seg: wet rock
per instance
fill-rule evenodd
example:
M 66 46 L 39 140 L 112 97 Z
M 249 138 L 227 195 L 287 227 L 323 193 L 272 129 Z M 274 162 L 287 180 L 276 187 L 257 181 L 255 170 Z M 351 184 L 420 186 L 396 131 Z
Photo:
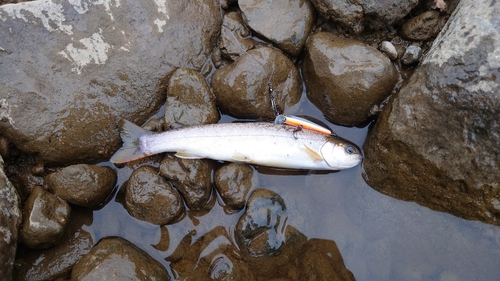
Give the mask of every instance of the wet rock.
M 390 94 L 398 79 L 397 71 L 388 58 L 377 50 L 356 40 L 341 38 L 327 32 L 320 32 L 311 36 L 307 43 L 307 50 L 303 65 L 303 76 L 308 89 L 307 94 L 310 101 L 318 107 L 329 120 L 336 124 L 351 126 L 359 125 L 367 121 L 372 107 L 380 103 Z
M 345 266 L 341 255 L 335 242 L 330 240 L 316 239 L 311 239 L 305 243 L 300 254 L 300 258 L 299 265 L 301 276 L 298 280 L 355 280 L 354 275 Z
M 158 175 L 158 173 L 154 168 L 147 166 L 142 166 L 134 171 L 129 179 L 126 187 L 125 206 L 128 212 L 134 217 L 154 224 L 161 225 L 167 224 L 180 217 L 184 211 L 184 207 L 183 202 L 179 194 L 165 179 Z
M 213 168 L 213 164 L 209 160 L 187 159 L 181 159 L 169 154 L 167 154 L 161 162 L 160 167 L 160 175 L 170 180 L 176 188 L 182 195 L 188 207 L 192 210 L 201 210 L 207 203 L 211 197 L 211 180 Z
M 364 30 L 363 21 L 364 16 L 362 7 L 357 1 L 341 0 L 311 0 L 317 11 L 326 19 L 342 25 L 346 27 L 354 33 L 359 33 Z
M 364 18 L 365 27 L 372 29 L 381 29 L 394 24 L 407 15 L 412 9 L 416 7 L 419 1 L 417 0 L 392 0 L 388 1 L 370 0 L 358 0 L 359 5 L 363 8 Z
M 286 206 L 284 201 L 277 193 L 264 189 L 257 189 L 250 195 L 245 212 L 240 218 L 235 229 L 235 236 L 239 246 L 245 252 L 251 257 L 269 256 L 275 254 L 285 243 L 285 236 L 286 224 L 288 216 L 286 210 Z
M 240 257 L 238 253 L 239 251 L 231 242 L 232 240 L 223 226 L 217 226 L 193 242 L 193 233 L 186 235 L 181 241 L 172 255 L 167 258 L 167 261 L 171 262 L 171 269 L 180 280 L 255 280 L 254 274 L 248 266 Z
M 395 47 L 391 42 L 387 41 L 382 41 L 380 47 L 380 51 L 384 52 L 391 60 L 393 60 L 397 59 L 398 55 L 397 49 Z
M 222 28 L 221 33 L 219 48 L 224 56 L 234 61 L 236 59 L 241 55 L 251 49 L 260 44 L 256 41 L 250 38 L 245 38 L 250 36 L 250 32 L 243 23 L 240 13 L 234 12 L 230 12 L 224 16 L 223 24 Z
M 436 38 L 429 52 L 423 59 L 407 84 L 386 108 L 374 128 L 370 133 L 364 146 L 365 156 L 364 164 L 366 181 L 374 189 L 399 199 L 416 202 L 432 209 L 451 213 L 463 218 L 479 220 L 500 226 L 500 157 L 500 99 L 499 66 L 500 48 L 500 30 L 497 16 L 500 12 L 500 3 L 487 3 L 470 0 L 462 0 L 447 24 L 447 28 Z
M 0 156 L 7 159 L 10 155 L 9 142 L 6 138 L 0 135 Z
M 188 125 L 194 125 L 216 123 L 219 119 L 219 113 L 216 107 L 215 101 L 215 97 L 211 91 L 204 77 L 199 72 L 185 68 L 178 68 L 172 75 L 169 80 L 167 91 L 167 97 L 165 113 L 165 128 L 175 128 Z
M 264 47 L 248 51 L 246 54 L 241 56 L 233 63 L 217 70 L 212 77 L 212 87 L 217 100 L 218 105 L 223 112 L 235 117 L 246 118 L 274 119 L 274 113 L 271 107 L 271 103 L 268 83 L 270 83 L 275 92 L 275 101 L 286 113 L 299 102 L 302 91 L 302 84 L 299 73 L 292 61 L 278 50 L 272 48 Z
M 412 18 L 407 21 L 402 25 L 400 33 L 403 38 L 409 40 L 422 41 L 426 41 L 434 39 L 437 35 L 441 29 L 439 17 L 439 12 L 434 10 L 430 10 L 420 14 Z
M 82 256 L 89 252 L 94 244 L 91 234 L 84 230 L 85 226 L 89 226 L 92 222 L 92 210 L 75 207 L 73 208 L 67 231 L 61 241 L 58 245 L 44 250 L 33 250 L 31 249 L 18 251 L 18 255 L 16 258 L 16 264 L 19 265 L 17 269 L 15 280 L 54 280 L 58 278 L 69 278 L 73 265 L 80 260 Z
M 48 248 L 59 243 L 63 235 L 68 222 L 71 210 L 70 206 L 63 200 L 45 190 L 41 186 L 37 186 L 33 190 L 31 194 L 25 203 L 24 208 L 24 214 L 25 218 L 21 230 L 21 241 L 27 246 L 31 248 L 38 249 Z
M 240 163 L 232 163 L 219 168 L 214 175 L 214 182 L 217 189 L 226 206 L 232 209 L 240 209 L 244 207 L 247 197 L 249 191 L 256 188 L 258 184 L 258 178 L 253 167 Z
M 90 208 L 94 208 L 102 204 L 112 191 L 116 183 L 117 177 L 115 171 L 108 167 L 104 167 L 93 165 L 79 164 L 66 167 L 59 171 L 49 174 L 44 180 L 49 186 L 53 193 L 72 204 Z
M 0 237 L 0 280 L 11 280 L 12 272 L 17 246 L 18 234 L 22 219 L 22 214 L 19 207 L 20 201 L 19 195 L 18 195 L 16 190 L 5 175 L 3 167 L 4 165 L 3 159 L 0 155 Z
M 314 14 L 314 8 L 310 2 L 306 0 L 299 0 L 295 1 L 287 0 L 270 1 L 258 0 L 239 0 L 238 4 L 244 16 L 247 25 L 252 29 L 272 42 L 282 50 L 294 56 L 298 55 L 303 47 L 315 19 Z
M 0 6 L 0 20 L 2 24 L 0 31 L 0 129 L 5 137 L 23 151 L 35 154 L 45 162 L 58 164 L 95 162 L 108 159 L 121 144 L 115 121 L 118 115 L 135 123 L 142 123 L 164 103 L 164 94 L 167 82 L 166 77 L 175 69 L 181 66 L 199 70 L 215 47 L 220 30 L 221 19 L 218 1 L 202 1 L 189 4 L 177 1 L 128 1 L 122 2 L 45 0 Z
M 406 65 L 410 65 L 418 63 L 420 59 L 421 53 L 421 47 L 412 45 L 407 47 L 401 59 L 401 62 Z
M 100 240 L 98 244 L 75 265 L 71 274 L 71 280 L 170 280 L 170 276 L 162 264 L 150 256 L 145 252 L 123 238 L 113 237 Z

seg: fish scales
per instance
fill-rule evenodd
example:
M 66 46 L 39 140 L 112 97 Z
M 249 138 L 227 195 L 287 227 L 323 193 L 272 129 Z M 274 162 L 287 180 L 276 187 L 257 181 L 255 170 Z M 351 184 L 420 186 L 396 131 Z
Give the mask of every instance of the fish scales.
M 112 158 L 111 162 L 120 163 L 130 161 L 146 156 L 164 152 L 176 152 L 177 157 L 192 159 L 208 158 L 218 160 L 238 162 L 282 168 L 329 170 L 338 170 L 352 167 L 358 164 L 362 158 L 359 148 L 350 142 L 341 138 L 330 136 L 310 130 L 303 130 L 297 131 L 297 128 L 289 125 L 260 122 L 213 124 L 184 127 L 156 134 L 146 131 L 125 120 L 120 124 L 124 146 L 121 150 L 130 154 L 133 150 L 135 155 L 126 155 L 119 150 Z

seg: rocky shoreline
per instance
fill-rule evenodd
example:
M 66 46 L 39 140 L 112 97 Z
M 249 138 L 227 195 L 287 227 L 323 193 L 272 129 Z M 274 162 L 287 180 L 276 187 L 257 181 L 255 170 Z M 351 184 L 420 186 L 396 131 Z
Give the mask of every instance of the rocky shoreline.
M 192 278 L 262 280 L 286 277 L 292 280 L 354 280 L 354 275 L 346 268 L 334 240 L 310 239 L 286 222 L 292 215 L 281 195 L 260 187 L 254 167 L 243 164 L 223 164 L 205 160 L 187 160 L 168 155 L 157 155 L 125 165 L 133 172 L 125 183 L 117 183 L 117 169 L 104 162 L 121 146 L 115 118 L 124 118 L 157 132 L 183 126 L 220 122 L 220 113 L 244 120 L 273 120 L 269 87 L 274 90 L 276 103 L 288 114 L 300 114 L 304 96 L 334 125 L 363 127 L 376 119 L 364 145 L 363 177 L 372 188 L 384 194 L 468 219 L 500 226 L 500 95 L 500 40 L 499 3 L 482 1 L 392 1 L 381 3 L 361 0 L 354 4 L 339 0 L 234 1 L 183 3 L 172 1 L 106 1 L 100 2 L 45 0 L 0 6 L 0 155 L 6 160 L 0 173 L 1 213 L 0 251 L 5 254 L 0 261 L 0 280 L 21 280 L 130 278 L 166 280 Z M 92 210 L 104 207 L 115 196 L 133 218 L 155 225 L 174 225 L 189 214 L 209 212 L 219 197 L 228 212 L 242 211 L 232 233 L 218 225 L 202 236 L 186 235 L 165 264 L 121 237 L 107 237 L 95 242 L 85 228 L 92 219 Z M 126 270 L 130 264 L 145 271 Z M 15 253 L 19 243 L 16 265 L 13 275 Z

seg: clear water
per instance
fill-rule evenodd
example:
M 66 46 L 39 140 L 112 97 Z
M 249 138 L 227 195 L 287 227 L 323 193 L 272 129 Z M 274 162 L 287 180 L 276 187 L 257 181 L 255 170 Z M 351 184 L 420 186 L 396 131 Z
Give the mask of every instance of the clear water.
M 362 165 L 354 168 L 334 173 L 320 174 L 312 172 L 303 174 L 292 173 L 288 174 L 258 167 L 261 187 L 277 192 L 285 200 L 289 215 L 288 224 L 295 227 L 309 238 L 320 238 L 333 240 L 337 243 L 347 268 L 352 271 L 357 280 L 500 280 L 500 228 L 479 222 L 464 220 L 445 213 L 436 212 L 411 202 L 400 201 L 379 193 L 367 186 L 362 177 Z M 93 234 L 95 241 L 107 236 L 120 236 L 132 242 L 168 267 L 165 258 L 173 252 L 182 238 L 196 230 L 195 238 L 203 235 L 217 226 L 224 226 L 231 235 L 242 212 L 227 214 L 219 203 L 216 194 L 214 207 L 207 214 L 196 216 L 190 213 L 176 224 L 161 227 L 137 220 L 130 216 L 120 203 L 113 200 L 95 213 L 93 223 L 85 229 Z M 332 125 L 325 120 L 319 111 L 309 104 L 304 97 L 299 109 L 291 114 L 304 114 L 325 122 L 339 135 L 352 141 L 362 147 L 369 128 L 349 128 Z M 128 178 L 132 171 L 126 167 L 119 170 L 119 185 Z M 156 247 L 166 229 L 168 247 Z M 232 118 L 224 116 L 220 122 L 231 122 Z

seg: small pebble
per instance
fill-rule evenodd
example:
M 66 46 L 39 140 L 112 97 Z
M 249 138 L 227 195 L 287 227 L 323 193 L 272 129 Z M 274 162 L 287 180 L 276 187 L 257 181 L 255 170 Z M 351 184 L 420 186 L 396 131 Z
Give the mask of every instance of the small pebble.
M 393 60 L 397 59 L 398 55 L 397 51 L 395 47 L 391 42 L 387 41 L 382 41 L 381 45 L 380 46 L 380 50 L 386 54 L 391 60 Z
M 407 65 L 411 65 L 419 62 L 421 54 L 421 49 L 419 46 L 415 46 L 411 45 L 413 46 L 408 46 L 405 51 L 401 60 L 403 64 Z

